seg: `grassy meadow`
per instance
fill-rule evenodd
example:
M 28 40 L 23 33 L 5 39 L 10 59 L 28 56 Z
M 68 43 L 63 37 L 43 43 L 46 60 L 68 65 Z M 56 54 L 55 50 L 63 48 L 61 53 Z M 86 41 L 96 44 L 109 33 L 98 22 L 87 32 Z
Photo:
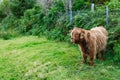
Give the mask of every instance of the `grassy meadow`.
M 39 38 L 35 36 L 28 36 L 26 37 L 22 37 L 16 38 L 9 40 L 4 40 L 0 39 L 0 80 L 120 80 L 120 66 L 113 64 L 112 60 L 108 59 L 106 55 L 106 61 L 95 60 L 95 66 L 93 67 L 89 66 L 89 63 L 85 64 L 87 65 L 82 64 L 82 57 L 79 50 L 78 46 L 76 45 L 65 42 L 60 42 L 48 40 L 44 37 L 41 37 Z

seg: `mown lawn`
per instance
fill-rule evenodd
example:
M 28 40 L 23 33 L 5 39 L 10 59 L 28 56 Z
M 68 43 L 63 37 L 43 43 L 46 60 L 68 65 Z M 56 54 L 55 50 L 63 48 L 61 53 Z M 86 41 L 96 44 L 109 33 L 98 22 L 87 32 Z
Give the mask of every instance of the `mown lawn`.
M 78 47 L 76 46 L 78 45 L 74 45 L 64 42 L 59 42 L 47 40 L 47 39 L 43 37 L 39 38 L 35 36 L 29 36 L 25 37 L 22 37 L 9 40 L 0 40 L 0 80 L 120 80 L 120 66 L 114 65 L 112 62 L 112 61 L 106 59 L 105 61 L 95 60 L 95 66 L 93 67 L 89 66 L 89 63 L 85 65 L 83 64 L 82 63 L 82 58 Z

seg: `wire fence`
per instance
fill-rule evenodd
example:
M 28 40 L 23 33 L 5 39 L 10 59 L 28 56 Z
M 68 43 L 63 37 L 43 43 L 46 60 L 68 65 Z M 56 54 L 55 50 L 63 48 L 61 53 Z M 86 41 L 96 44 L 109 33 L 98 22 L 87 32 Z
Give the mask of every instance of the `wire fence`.
M 100 17 L 102 21 L 103 20 L 104 21 L 104 25 L 108 26 L 114 23 L 114 25 L 115 27 L 115 23 L 114 22 L 116 21 L 114 20 L 119 20 L 120 18 L 119 14 L 120 16 L 120 9 L 114 10 L 116 9 L 110 10 L 108 6 L 105 7 L 107 8 L 103 8 L 105 9 L 101 11 L 93 10 L 93 9 L 90 11 L 91 10 L 87 11 L 89 10 L 77 11 L 78 12 L 74 11 L 71 13 L 73 14 L 69 13 L 70 16 L 69 17 L 70 20 L 68 21 L 72 21 L 71 18 L 71 14 L 72 16 L 72 20 L 76 15 L 80 14 L 79 15 L 84 17 L 85 16 L 87 15 L 88 20 L 87 18 L 88 21 L 100 19 Z

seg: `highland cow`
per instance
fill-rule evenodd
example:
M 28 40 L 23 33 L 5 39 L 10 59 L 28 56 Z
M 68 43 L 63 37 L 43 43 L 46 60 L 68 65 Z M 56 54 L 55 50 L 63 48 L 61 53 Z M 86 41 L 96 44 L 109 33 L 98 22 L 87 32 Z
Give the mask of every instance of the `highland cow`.
M 75 27 L 72 31 L 71 29 L 71 42 L 78 44 L 82 52 L 81 51 L 83 58 L 83 63 L 87 63 L 86 62 L 88 55 L 90 59 L 90 65 L 93 66 L 94 64 L 94 60 L 97 56 L 98 58 L 98 53 L 100 53 L 100 59 L 103 60 L 104 60 L 104 59 L 103 55 L 106 47 L 108 37 L 108 33 L 104 27 L 102 26 L 98 27 L 97 27 L 90 29 L 92 30 L 87 30 Z

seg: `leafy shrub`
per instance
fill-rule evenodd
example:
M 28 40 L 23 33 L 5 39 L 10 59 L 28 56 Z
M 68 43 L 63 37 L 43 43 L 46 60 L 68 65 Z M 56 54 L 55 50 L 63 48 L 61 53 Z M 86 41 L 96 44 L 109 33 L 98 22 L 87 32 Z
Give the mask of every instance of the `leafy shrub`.
M 40 31 L 39 32 L 39 28 L 42 28 L 38 26 L 40 26 L 44 24 L 43 21 L 44 14 L 43 13 L 41 9 L 39 9 L 41 8 L 37 6 L 31 9 L 29 9 L 24 12 L 24 16 L 20 19 L 19 20 L 19 27 L 18 28 L 20 32 L 25 34 L 26 33 L 30 34 L 34 34 L 38 35 Z
M 120 63 L 120 42 L 115 44 L 114 45 L 113 49 L 114 51 L 114 58 L 113 58 L 115 62 L 116 62 Z
M 111 0 L 108 4 L 109 8 L 112 9 L 120 9 L 120 1 L 116 0 Z
M 4 40 L 8 40 L 12 38 L 20 36 L 19 32 L 16 30 L 12 30 L 11 29 L 4 31 L 0 31 L 0 38 L 3 38 Z
M 4 0 L 0 2 L 0 22 L 8 15 L 10 14 L 9 4 L 9 0 Z
M 3 12 L 3 11 L 0 10 L 0 23 L 6 16 Z
M 79 10 L 82 8 L 85 2 L 84 0 L 76 0 L 74 1 L 73 2 L 73 7 L 72 8 L 74 11 Z
M 86 12 L 82 11 L 84 12 L 80 11 L 82 12 L 77 12 L 77 16 L 76 14 L 73 19 L 75 20 L 73 20 L 74 26 L 76 26 L 82 28 L 89 29 L 93 27 L 95 27 L 101 25 L 105 25 L 105 16 L 104 11 L 100 11 L 102 12 L 98 11 L 93 12 L 87 11 L 88 12 L 84 11 Z M 102 16 L 102 17 L 101 18 L 101 16 Z
M 13 37 L 12 36 L 12 35 L 6 32 L 1 32 L 0 34 L 0 38 L 4 38 L 2 39 L 7 40 Z
M 120 61 L 120 48 L 119 50 L 120 44 L 120 25 L 119 21 L 120 23 L 119 10 L 119 2 L 116 0 L 117 1 L 112 1 L 108 3 L 109 9 L 110 9 L 109 12 L 109 24 L 107 28 L 107 29 L 109 32 L 109 39 L 107 48 L 108 54 L 111 54 L 112 58 L 115 63 L 119 63 Z
M 48 38 L 51 39 L 55 39 L 53 40 L 57 39 L 55 40 L 65 41 L 65 39 L 69 32 L 70 28 L 71 28 L 69 23 L 68 20 L 68 16 L 64 15 L 65 16 L 60 16 L 56 22 L 56 25 L 55 23 L 54 28 L 49 31 L 48 31 L 45 33 Z
M 120 59 L 120 48 L 119 50 L 120 46 L 120 24 L 117 24 L 117 26 L 109 29 L 109 38 L 108 47 L 107 47 L 110 55 L 111 54 L 113 56 L 115 57 L 112 57 L 115 63 L 119 63 Z M 110 50 L 110 51 L 109 52 L 109 50 Z
M 10 39 L 14 37 L 18 36 L 19 33 L 18 30 L 16 30 L 18 26 L 18 19 L 13 16 L 14 15 L 10 15 L 6 17 L 1 21 L 0 28 L 0 38 L 6 39 L 4 40 Z
M 17 26 L 16 21 L 18 20 L 12 15 L 10 15 L 6 17 L 2 20 L 0 28 L 3 30 L 6 30 L 10 28 L 16 28 Z
M 10 0 L 2 0 L 0 4 L 0 11 L 2 11 L 5 15 L 9 15 L 10 13 L 10 7 L 9 9 Z
M 19 27 L 21 28 L 21 32 L 27 32 L 32 28 L 32 24 L 36 21 L 34 20 L 39 20 L 35 17 L 38 17 L 34 15 L 37 15 L 35 14 L 35 10 L 33 9 L 29 9 L 25 11 L 24 15 L 20 20 L 21 25 Z
M 44 16 L 43 20 L 45 25 L 43 26 L 48 30 L 50 30 L 54 28 L 55 26 L 53 25 L 55 25 L 58 18 L 58 15 L 62 12 L 64 11 L 63 4 L 61 1 L 62 0 L 57 0 L 59 1 L 55 1 L 55 5 L 52 5 L 45 16 Z
M 35 4 L 36 0 L 11 0 L 10 3 L 10 9 L 13 15 L 17 16 L 15 17 L 19 17 L 23 16 L 25 10 L 33 8 Z

